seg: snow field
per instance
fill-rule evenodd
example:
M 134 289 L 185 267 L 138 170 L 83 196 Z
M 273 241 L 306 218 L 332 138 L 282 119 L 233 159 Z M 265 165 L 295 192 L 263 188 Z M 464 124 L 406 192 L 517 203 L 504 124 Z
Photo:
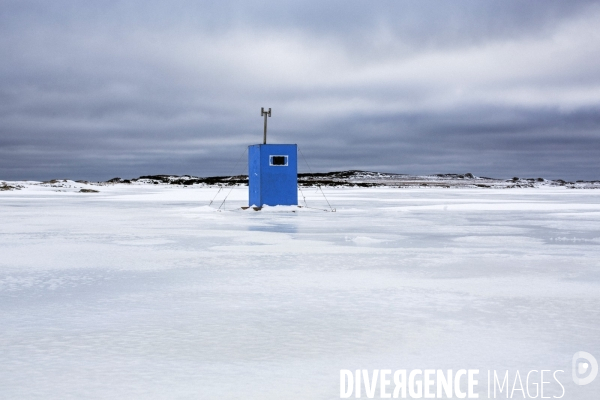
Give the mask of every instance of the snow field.
M 577 388 L 570 379 L 570 359 L 577 350 L 600 356 L 600 191 L 557 188 L 495 190 L 457 189 L 325 188 L 325 192 L 337 212 L 323 212 L 328 207 L 316 189 L 303 189 L 310 208 L 270 207 L 261 211 L 241 210 L 247 199 L 247 187 L 233 187 L 222 212 L 216 211 L 229 188 L 224 189 L 211 207 L 206 206 L 218 189 L 159 185 L 118 185 L 94 186 L 100 193 L 78 193 L 79 188 L 23 184 L 23 189 L 0 192 L 0 397 L 10 399 L 284 399 L 339 399 L 339 369 L 480 369 L 482 383 L 487 370 L 563 369 L 567 399 L 596 399 L 600 382 Z M 486 398 L 483 384 L 480 398 Z

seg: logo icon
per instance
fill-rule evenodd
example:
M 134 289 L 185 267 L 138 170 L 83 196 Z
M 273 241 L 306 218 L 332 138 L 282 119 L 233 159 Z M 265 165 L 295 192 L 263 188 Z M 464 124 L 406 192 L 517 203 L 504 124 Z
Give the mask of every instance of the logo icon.
M 580 351 L 575 353 L 572 360 L 572 377 L 575 384 L 580 385 L 586 385 L 592 382 L 596 377 L 598 373 L 598 365 L 597 361 L 594 356 L 586 352 Z

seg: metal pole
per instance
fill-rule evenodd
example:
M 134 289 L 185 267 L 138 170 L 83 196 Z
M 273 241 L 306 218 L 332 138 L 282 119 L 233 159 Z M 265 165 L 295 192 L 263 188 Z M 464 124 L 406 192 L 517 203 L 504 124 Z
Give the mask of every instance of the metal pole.
M 266 144 L 267 142 L 267 117 L 271 117 L 271 108 L 269 108 L 267 112 L 266 110 L 265 112 L 264 107 L 261 107 L 261 116 L 264 116 L 264 133 L 263 144 Z
M 264 131 L 263 144 L 266 144 L 267 142 L 267 113 L 264 113 Z

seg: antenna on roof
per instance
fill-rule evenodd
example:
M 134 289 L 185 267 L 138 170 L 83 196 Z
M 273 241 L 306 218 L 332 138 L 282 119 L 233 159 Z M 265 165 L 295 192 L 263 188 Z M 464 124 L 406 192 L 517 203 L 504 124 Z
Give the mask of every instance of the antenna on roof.
M 268 109 L 268 111 L 265 111 L 264 107 L 261 107 L 261 116 L 264 116 L 264 135 L 263 144 L 266 144 L 267 142 L 267 117 L 271 117 L 271 108 Z

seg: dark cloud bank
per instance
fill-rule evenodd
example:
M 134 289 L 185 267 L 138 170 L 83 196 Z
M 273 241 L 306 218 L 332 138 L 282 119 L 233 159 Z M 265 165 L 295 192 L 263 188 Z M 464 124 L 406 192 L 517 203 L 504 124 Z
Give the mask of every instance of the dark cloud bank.
M 600 173 L 600 7 L 593 2 L 466 1 L 462 2 L 395 1 L 267 2 L 218 2 L 212 7 L 192 2 L 87 2 L 61 1 L 0 1 L 0 180 L 67 178 L 93 180 L 156 174 L 189 174 L 200 176 L 227 174 L 248 145 L 262 140 L 261 106 L 271 107 L 270 141 L 298 143 L 315 171 L 358 169 L 415 174 L 467 172 L 501 178 L 514 176 L 598 180 Z

